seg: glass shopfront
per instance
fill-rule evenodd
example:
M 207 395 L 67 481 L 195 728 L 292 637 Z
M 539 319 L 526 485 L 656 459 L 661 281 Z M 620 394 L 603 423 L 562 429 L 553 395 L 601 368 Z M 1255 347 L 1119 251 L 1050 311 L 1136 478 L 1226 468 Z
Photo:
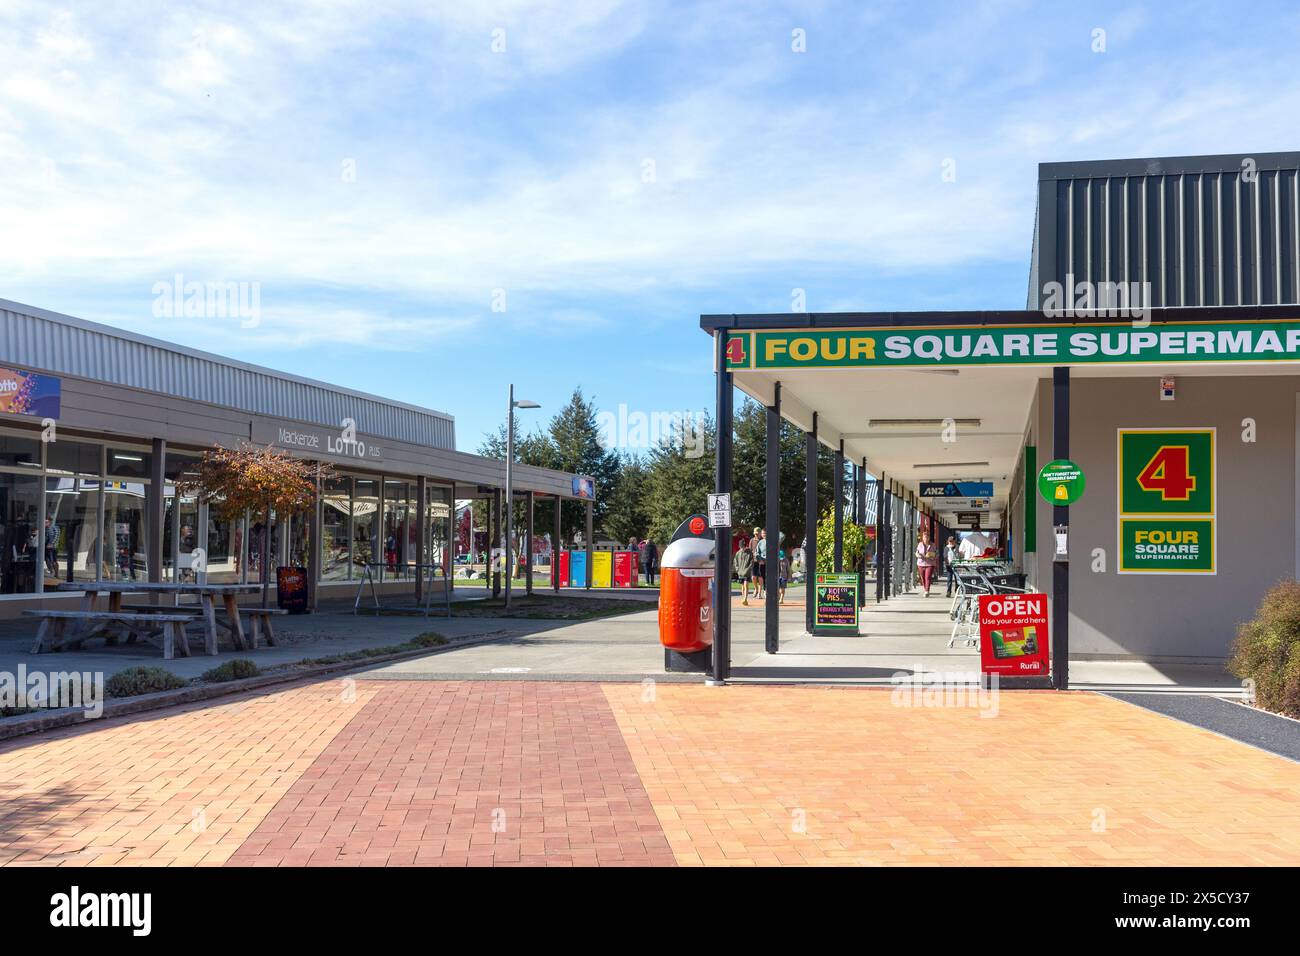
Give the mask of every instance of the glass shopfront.
M 148 446 L 126 441 L 101 442 L 75 437 L 43 444 L 35 432 L 0 427 L 0 595 L 25 595 L 55 591 L 60 583 L 99 580 L 145 582 L 149 580 L 149 495 L 153 454 Z M 419 556 L 418 483 L 410 478 L 338 473 L 326 481 L 320 503 L 320 542 L 312 541 L 312 516 L 272 516 L 268 529 L 265 514 L 249 513 L 237 521 L 218 518 L 214 508 L 176 490 L 178 483 L 193 472 L 201 452 L 169 448 L 164 464 L 161 579 L 168 582 L 257 583 L 261 579 L 263 541 L 267 546 L 268 582 L 275 584 L 274 569 L 284 564 L 310 567 L 312 548 L 320 546 L 320 581 L 327 584 L 359 581 L 368 563 L 375 580 L 414 582 Z M 423 564 L 436 564 L 435 579 L 451 576 L 454 495 L 451 486 L 427 484 Z

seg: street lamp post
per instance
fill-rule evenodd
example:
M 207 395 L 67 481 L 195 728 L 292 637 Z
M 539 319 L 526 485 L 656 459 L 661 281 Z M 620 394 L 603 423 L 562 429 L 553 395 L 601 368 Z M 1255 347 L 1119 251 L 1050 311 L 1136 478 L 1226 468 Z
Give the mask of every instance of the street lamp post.
M 514 395 L 513 384 L 510 383 L 507 422 L 506 477 L 505 498 L 504 545 L 503 552 L 505 567 L 505 582 L 504 605 L 507 610 L 510 606 L 513 565 L 512 542 L 513 497 L 514 411 L 517 408 L 539 408 L 540 404 L 527 400 L 515 400 Z M 531 540 L 527 546 L 531 548 Z

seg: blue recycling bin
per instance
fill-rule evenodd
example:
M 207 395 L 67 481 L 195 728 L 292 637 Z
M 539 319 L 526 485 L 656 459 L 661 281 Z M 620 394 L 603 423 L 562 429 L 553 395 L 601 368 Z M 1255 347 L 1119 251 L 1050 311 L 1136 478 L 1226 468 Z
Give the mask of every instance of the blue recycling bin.
M 587 554 L 585 550 L 573 550 L 570 554 L 569 567 L 570 575 L 569 586 L 585 588 L 587 583 Z

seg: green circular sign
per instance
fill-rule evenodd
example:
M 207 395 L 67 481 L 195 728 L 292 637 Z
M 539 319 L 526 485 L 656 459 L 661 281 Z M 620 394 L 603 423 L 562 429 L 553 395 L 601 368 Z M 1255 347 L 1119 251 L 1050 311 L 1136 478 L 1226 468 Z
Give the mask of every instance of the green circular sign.
M 1038 475 L 1038 490 L 1044 500 L 1054 505 L 1068 506 L 1081 498 L 1084 492 L 1086 483 L 1083 471 L 1077 464 L 1067 459 L 1053 460 L 1042 467 Z

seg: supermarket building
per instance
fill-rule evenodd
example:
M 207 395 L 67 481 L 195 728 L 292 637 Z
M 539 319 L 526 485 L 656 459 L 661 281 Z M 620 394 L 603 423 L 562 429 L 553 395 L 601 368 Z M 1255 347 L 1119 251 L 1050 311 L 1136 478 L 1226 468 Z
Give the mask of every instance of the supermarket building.
M 452 587 L 456 500 L 488 499 L 489 540 L 499 540 L 506 463 L 455 450 L 455 422 L 451 415 L 237 361 L 0 298 L 0 617 L 78 597 L 55 591 L 62 582 L 203 580 L 212 583 L 257 583 L 263 518 L 250 514 L 240 521 L 220 521 L 204 504 L 176 493 L 175 483 L 208 448 L 252 443 L 332 466 L 313 512 L 271 521 L 268 580 L 279 565 L 305 566 L 310 573 L 312 600 L 355 594 L 368 564 L 378 591 L 421 594 L 425 588 Z M 588 491 L 568 473 L 518 464 L 511 480 L 517 502 L 526 503 L 527 531 L 532 532 L 533 502 L 582 498 Z M 560 539 L 559 507 L 550 507 L 556 527 L 537 529 Z M 206 562 L 195 567 L 194 549 L 200 549 Z
M 808 439 L 805 490 L 810 541 L 829 502 L 816 500 L 817 446 L 853 467 L 853 481 L 836 481 L 835 570 L 841 570 L 844 522 L 861 521 L 888 553 L 877 579 L 876 601 L 907 590 L 918 535 L 970 530 L 975 507 L 1005 557 L 1051 604 L 1052 679 L 1067 688 L 1069 659 L 1134 659 L 1169 664 L 1221 662 L 1229 656 L 1238 623 L 1251 617 L 1266 589 L 1300 573 L 1300 152 L 1040 165 L 1028 299 L 1025 310 L 929 312 L 704 315 L 700 327 L 712 336 L 717 379 L 718 489 L 731 490 L 732 386 L 768 408 L 769 503 L 780 472 L 773 464 L 778 422 L 793 423 Z M 1037 472 L 1053 459 L 1074 462 L 1086 478 L 1082 497 L 1069 506 L 1043 500 Z M 722 607 L 715 622 L 714 677 L 726 678 L 730 668 L 730 614 Z M 963 503 L 926 497 L 933 486 L 986 486 L 988 501 Z M 767 650 L 780 651 L 776 607 L 768 606 Z M 721 547 L 716 575 L 729 575 L 729 548 Z M 812 575 L 808 576 L 808 630 L 812 630 Z M 1134 288 L 1144 290 L 1139 309 L 1125 297 Z

